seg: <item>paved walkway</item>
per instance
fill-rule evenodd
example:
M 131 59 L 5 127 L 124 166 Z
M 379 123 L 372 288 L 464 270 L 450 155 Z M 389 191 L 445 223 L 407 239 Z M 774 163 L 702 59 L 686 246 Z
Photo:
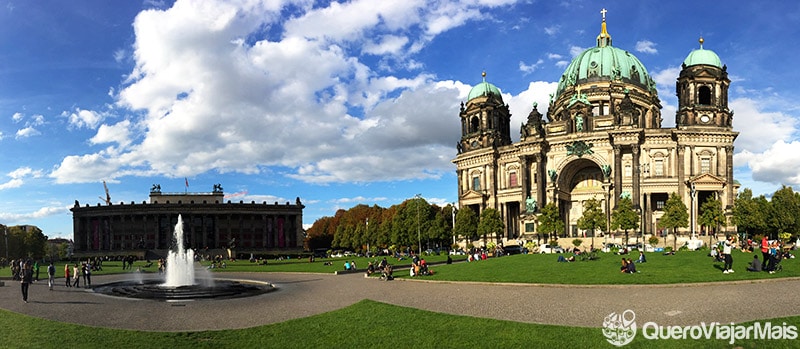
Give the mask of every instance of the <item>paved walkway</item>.
M 46 280 L 31 285 L 28 305 L 22 301 L 19 284 L 8 279 L 0 290 L 0 307 L 15 312 L 58 321 L 100 327 L 151 331 L 191 331 L 245 328 L 300 318 L 345 307 L 364 299 L 445 313 L 527 322 L 575 326 L 600 327 L 605 316 L 613 312 L 619 313 L 627 309 L 633 310 L 639 323 L 652 321 L 662 325 L 689 325 L 712 322 L 729 323 L 796 315 L 800 315 L 800 278 L 742 282 L 689 285 L 639 286 L 578 286 L 431 282 L 411 280 L 380 281 L 374 278 L 366 279 L 361 273 L 345 275 L 289 273 L 224 273 L 216 276 L 232 279 L 245 279 L 271 282 L 278 287 L 278 291 L 255 297 L 214 301 L 170 302 L 124 299 L 96 294 L 84 289 L 65 288 L 61 278 L 52 292 L 47 289 Z M 125 275 L 93 276 L 94 284 L 118 281 Z M 754 306 L 743 306 L 748 302 Z

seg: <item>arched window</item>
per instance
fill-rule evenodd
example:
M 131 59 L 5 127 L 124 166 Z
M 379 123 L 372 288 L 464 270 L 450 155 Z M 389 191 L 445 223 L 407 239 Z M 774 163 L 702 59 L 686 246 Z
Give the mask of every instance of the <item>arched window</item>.
M 470 121 L 470 124 L 469 133 L 474 133 L 479 131 L 480 124 L 480 120 L 477 116 L 473 116 Z
M 711 89 L 707 86 L 700 86 L 698 90 L 698 103 L 701 105 L 711 105 Z

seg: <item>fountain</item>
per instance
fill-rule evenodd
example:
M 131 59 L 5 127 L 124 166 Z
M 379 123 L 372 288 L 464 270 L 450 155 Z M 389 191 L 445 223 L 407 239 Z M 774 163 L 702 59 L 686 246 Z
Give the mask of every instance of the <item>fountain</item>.
M 169 287 L 174 287 L 189 286 L 195 284 L 194 256 L 194 252 L 191 248 L 187 250 L 183 245 L 184 241 L 182 216 L 179 214 L 177 225 L 176 223 L 174 234 L 176 242 L 176 250 L 168 252 L 166 264 L 166 281 L 162 286 Z
M 180 214 L 174 232 L 176 248 L 169 251 L 167 256 L 165 278 L 147 279 L 137 272 L 134 280 L 115 282 L 93 287 L 94 292 L 120 297 L 174 301 L 239 298 L 257 295 L 276 290 L 271 284 L 252 281 L 248 282 L 225 280 L 215 280 L 211 277 L 199 279 L 195 277 L 195 271 L 194 250 L 184 248 L 183 222 Z

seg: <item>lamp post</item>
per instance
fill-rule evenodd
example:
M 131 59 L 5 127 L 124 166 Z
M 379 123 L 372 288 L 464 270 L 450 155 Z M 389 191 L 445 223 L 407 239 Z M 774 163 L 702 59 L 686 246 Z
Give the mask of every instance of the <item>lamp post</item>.
M 5 253 L 6 261 L 10 260 L 9 259 L 9 254 L 8 241 L 8 237 L 7 226 L 4 225 L 4 229 L 5 245 Z
M 696 212 L 695 205 L 696 190 L 694 181 L 690 185 L 691 208 L 690 211 L 690 227 L 691 239 L 694 240 L 695 236 L 695 221 L 696 217 L 695 216 Z
M 415 197 L 416 201 L 417 221 L 418 242 L 418 254 L 421 254 L 421 240 L 420 225 L 419 206 L 420 204 L 419 199 L 421 199 L 421 194 L 416 194 Z
M 452 205 L 451 209 L 452 223 L 453 245 L 457 244 L 456 243 L 456 239 L 455 224 L 456 212 L 455 205 L 455 201 Z

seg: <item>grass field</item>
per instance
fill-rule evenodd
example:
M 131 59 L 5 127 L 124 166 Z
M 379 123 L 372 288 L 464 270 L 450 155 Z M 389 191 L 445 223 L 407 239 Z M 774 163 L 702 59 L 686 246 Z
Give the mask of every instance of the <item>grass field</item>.
M 239 330 L 164 333 L 97 328 L 40 319 L 0 310 L 0 348 L 248 348 L 351 347 L 374 348 L 402 347 L 439 348 L 460 348 L 473 346 L 579 348 L 610 347 L 600 329 L 530 324 L 436 313 L 366 300 L 344 309 L 281 323 Z M 599 260 L 556 263 L 557 255 L 514 255 L 474 262 L 434 265 L 435 275 L 424 277 L 434 280 L 574 284 L 664 284 L 759 279 L 800 276 L 800 258 L 782 261 L 784 271 L 775 274 L 746 272 L 745 268 L 754 254 L 734 252 L 734 274 L 722 274 L 721 263 L 713 262 L 703 250 L 666 255 L 651 253 L 647 255 L 648 262 L 637 266 L 639 274 L 623 274 L 618 271 L 621 256 L 601 253 Z M 294 260 L 270 261 L 265 265 L 243 261 L 228 261 L 226 269 L 214 269 L 214 273 L 237 272 L 303 272 L 330 273 L 341 269 L 345 259 Z M 624 348 L 666 348 L 683 347 L 712 348 L 800 348 L 796 341 L 770 341 L 739 340 L 733 345 L 723 340 L 648 340 L 637 334 L 636 339 Z M 120 262 L 106 262 L 98 275 L 122 272 Z M 766 320 L 775 323 L 800 324 L 800 316 Z M 347 257 L 363 268 L 373 259 Z M 427 256 L 427 261 L 434 263 L 445 261 L 446 256 Z M 407 266 L 411 261 L 389 259 L 395 266 Z M 63 278 L 63 264 L 58 264 L 59 277 Z M 407 271 L 399 270 L 396 276 L 407 277 Z M 156 272 L 155 265 L 144 271 Z M 145 262 L 137 262 L 136 266 L 142 267 Z M 324 261 L 331 261 L 333 265 L 324 265 Z
M 0 310 L 0 347 L 7 348 L 177 348 L 408 348 L 459 348 L 482 347 L 519 348 L 611 348 L 599 328 L 570 327 L 521 323 L 436 313 L 411 308 L 401 307 L 365 300 L 344 309 L 276 324 L 238 330 L 183 332 L 147 332 L 90 327 L 44 320 Z M 796 342 L 785 340 L 737 340 L 733 346 L 722 340 L 648 340 L 639 335 L 626 348 L 766 348 L 777 349 L 798 347 Z M 770 320 L 774 323 L 800 323 L 800 316 Z

